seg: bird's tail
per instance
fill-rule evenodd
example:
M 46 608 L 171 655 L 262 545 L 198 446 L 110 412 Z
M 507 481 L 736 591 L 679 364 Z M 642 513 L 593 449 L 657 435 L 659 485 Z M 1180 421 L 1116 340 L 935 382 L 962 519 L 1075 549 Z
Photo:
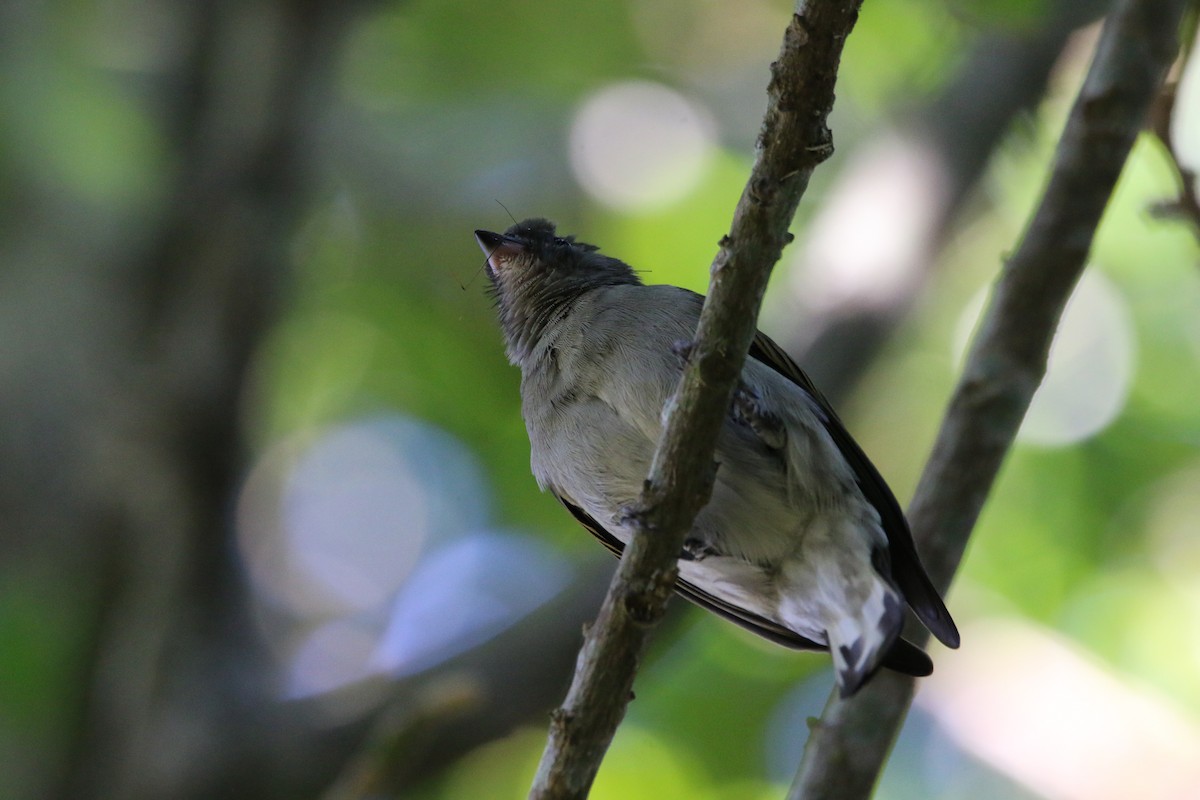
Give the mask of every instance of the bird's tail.
M 862 603 L 827 607 L 826 632 L 836 672 L 841 698 L 851 697 L 875 673 L 895 644 L 903 624 L 903 602 L 898 592 L 883 579 L 876 577 Z

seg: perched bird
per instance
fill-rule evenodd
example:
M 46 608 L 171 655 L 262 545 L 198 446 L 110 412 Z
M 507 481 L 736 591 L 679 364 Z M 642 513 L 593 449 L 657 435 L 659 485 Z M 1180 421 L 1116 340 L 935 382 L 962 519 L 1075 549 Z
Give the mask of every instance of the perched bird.
M 929 675 L 933 664 L 923 651 L 900 637 L 905 602 L 937 638 L 952 648 L 959 644 L 957 628 L 920 562 L 904 515 L 889 488 L 805 373 L 767 336 L 756 334 L 716 447 L 717 472 L 710 502 L 699 513 L 680 554 L 677 591 L 690 600 L 770 640 L 796 649 L 830 649 L 842 697 L 852 695 L 881 666 L 912 675 Z M 664 411 L 686 362 L 679 348 L 694 336 L 704 297 L 676 286 L 644 284 L 630 266 L 570 237 L 560 237 L 547 219 L 528 219 L 499 234 L 478 229 L 474 235 L 484 253 L 510 361 L 521 368 L 522 412 L 531 444 L 531 469 L 540 487 L 553 493 L 589 531 L 618 556 L 632 535 L 624 513 L 638 498 L 664 423 Z

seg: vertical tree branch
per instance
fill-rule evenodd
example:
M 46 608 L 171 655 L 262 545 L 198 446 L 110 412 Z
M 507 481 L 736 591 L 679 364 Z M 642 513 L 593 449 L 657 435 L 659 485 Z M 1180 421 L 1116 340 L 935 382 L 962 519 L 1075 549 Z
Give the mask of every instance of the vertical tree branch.
M 72 459 L 53 468 L 71 481 L 74 516 L 64 528 L 103 556 L 92 650 L 80 668 L 81 697 L 69 765 L 56 771 L 56 793 L 65 797 L 184 798 L 214 795 L 267 797 L 263 719 L 274 704 L 237 568 L 230 554 L 229 504 L 245 466 L 241 414 L 247 369 L 281 296 L 289 268 L 286 242 L 303 194 L 315 103 L 323 93 L 339 34 L 360 4 L 316 0 L 216 1 L 181 11 L 193 36 L 175 74 L 165 81 L 162 126 L 178 160 L 166 201 L 148 223 L 138 252 L 81 261 L 80 273 L 95 286 L 95 320 L 62 320 L 63 338 L 88 352 L 91 369 L 77 370 L 56 354 L 46 362 L 83 387 L 74 390 L 81 410 L 61 419 Z
M 1069 116 L 1042 200 L 1015 254 L 1005 266 L 955 392 L 910 509 L 910 521 L 931 576 L 940 587 L 948 586 L 981 508 L 1045 370 L 1051 340 L 1063 308 L 1084 267 L 1097 226 L 1129 152 L 1178 47 L 1177 32 L 1187 1 L 1121 0 L 1106 23 L 1091 68 Z M 867 798 L 911 700 L 914 682 L 901 676 L 885 675 L 847 702 L 831 698 L 820 721 L 813 727 L 796 780 L 787 796 L 792 800 Z
M 659 621 L 674 587 L 677 555 L 698 510 L 707 502 L 713 485 L 715 440 L 756 327 L 756 319 L 770 271 L 791 237 L 787 230 L 813 169 L 833 152 L 826 121 L 834 100 L 834 81 L 844 42 L 856 20 L 861 0 L 801 3 L 788 26 L 778 60 L 772 64 L 769 103 L 758 141 L 755 166 L 737 206 L 729 235 L 724 237 L 711 269 L 711 282 L 687 368 L 682 377 L 642 495 L 629 517 L 637 528 L 578 658 L 575 676 L 564 704 L 553 714 L 548 741 L 530 794 L 532 798 L 585 798 L 629 700 L 637 663 L 649 630 Z

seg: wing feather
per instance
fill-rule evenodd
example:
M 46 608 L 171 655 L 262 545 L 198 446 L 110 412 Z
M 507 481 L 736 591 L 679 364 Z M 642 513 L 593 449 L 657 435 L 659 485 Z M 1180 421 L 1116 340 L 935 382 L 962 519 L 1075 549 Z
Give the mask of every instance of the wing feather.
M 817 643 L 757 614 L 748 611 L 718 598 L 690 582 L 680 578 L 676 581 L 676 591 L 690 601 L 766 639 L 791 649 L 826 651 L 829 647 Z M 898 639 L 883 660 L 882 665 L 902 673 L 920 677 L 932 674 L 932 662 L 924 651 L 904 639 Z M 552 490 L 554 495 L 581 525 L 600 541 L 614 556 L 621 558 L 625 545 L 579 507 Z
M 889 546 L 893 577 L 907 601 L 923 624 L 944 644 L 954 649 L 959 646 L 960 637 L 954 622 L 920 561 L 910 529 L 897 500 L 877 470 L 848 432 L 832 407 L 811 380 L 786 352 L 765 334 L 758 331 L 747 355 L 766 365 L 804 390 L 816 401 L 824 413 L 822 421 L 827 431 L 853 470 L 858 484 L 865 497 L 878 511 Z

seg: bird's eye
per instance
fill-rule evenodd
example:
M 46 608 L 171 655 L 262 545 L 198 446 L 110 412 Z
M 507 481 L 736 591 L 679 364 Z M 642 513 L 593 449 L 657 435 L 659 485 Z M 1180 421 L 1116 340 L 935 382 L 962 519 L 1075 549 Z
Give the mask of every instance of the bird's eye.
M 565 238 L 559 237 L 555 237 L 553 240 L 553 244 L 557 247 L 564 247 L 568 246 L 569 242 Z

